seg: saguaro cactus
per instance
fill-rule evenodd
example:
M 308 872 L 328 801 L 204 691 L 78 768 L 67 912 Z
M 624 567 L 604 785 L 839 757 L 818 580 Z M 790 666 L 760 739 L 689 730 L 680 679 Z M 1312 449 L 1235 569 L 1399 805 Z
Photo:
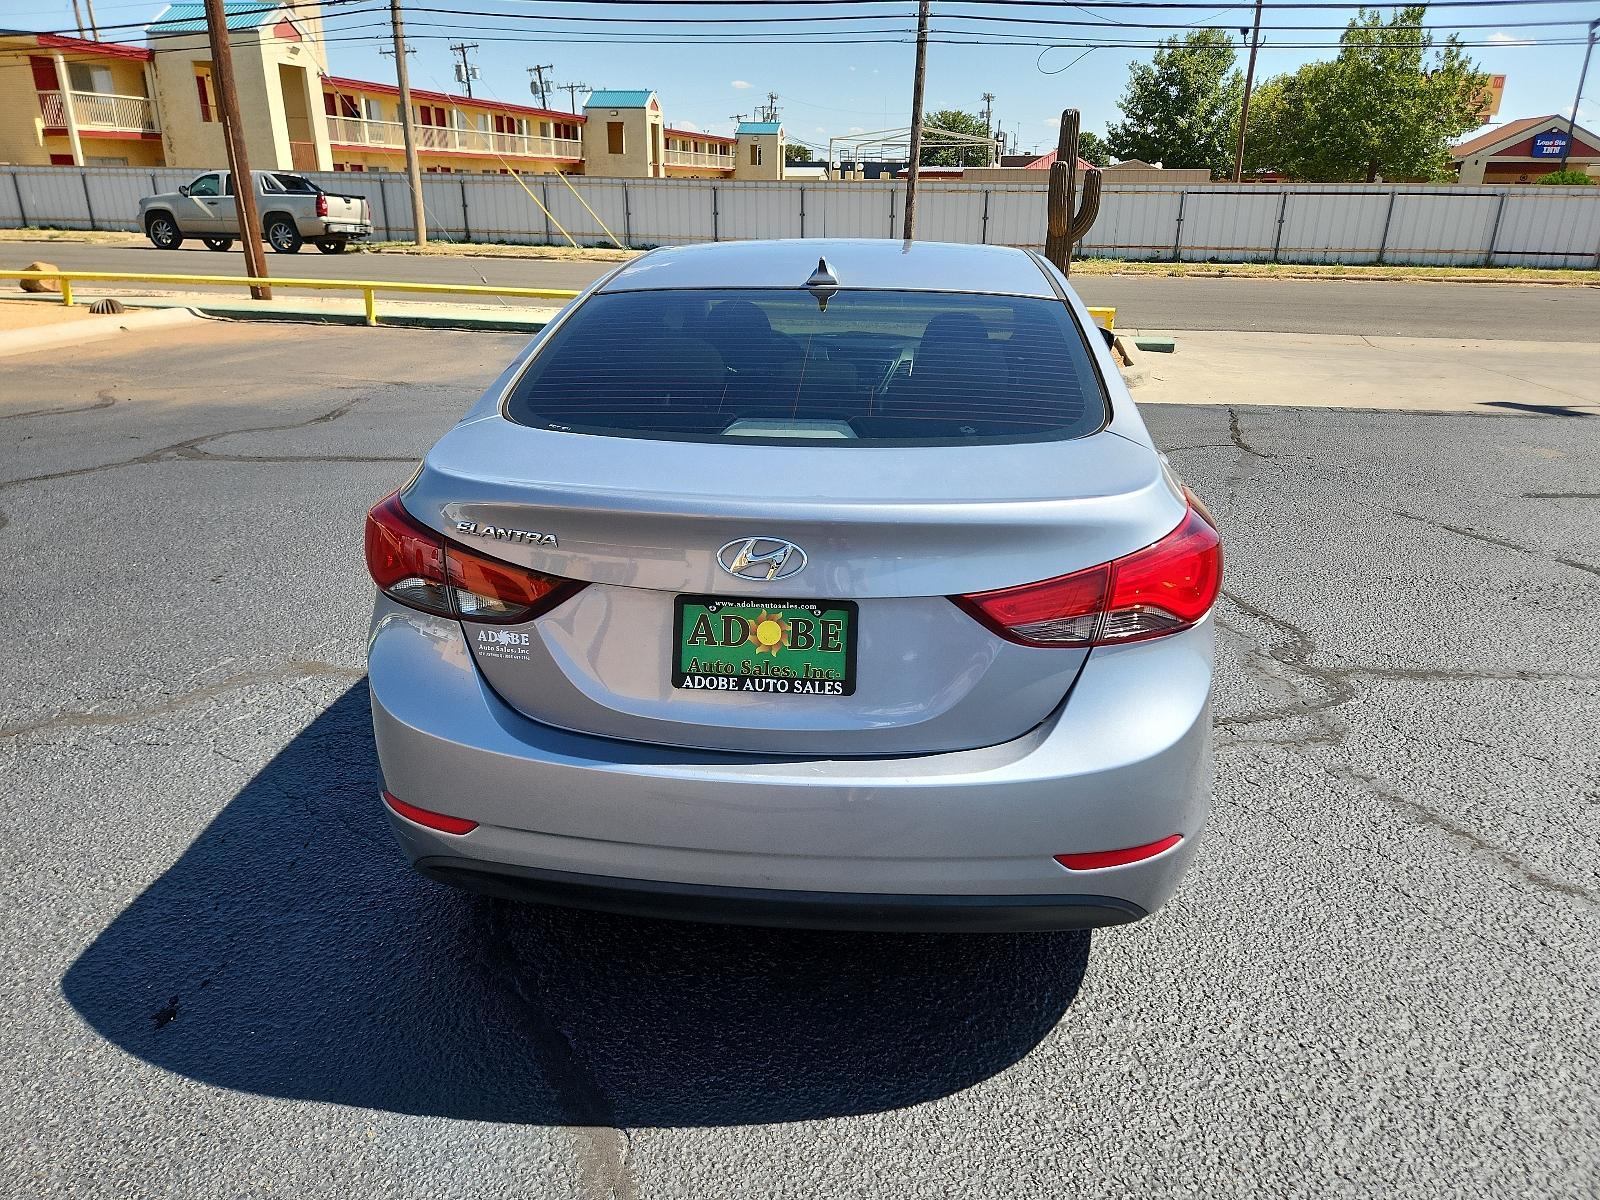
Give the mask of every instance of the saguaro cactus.
M 1045 256 L 1064 273 L 1070 273 L 1072 247 L 1084 237 L 1098 215 L 1101 190 L 1101 172 L 1092 166 L 1085 172 L 1081 200 L 1074 211 L 1077 188 L 1077 170 L 1080 127 L 1080 115 L 1077 109 L 1067 109 L 1062 113 L 1056 160 L 1051 166 L 1047 199 L 1047 221 Z

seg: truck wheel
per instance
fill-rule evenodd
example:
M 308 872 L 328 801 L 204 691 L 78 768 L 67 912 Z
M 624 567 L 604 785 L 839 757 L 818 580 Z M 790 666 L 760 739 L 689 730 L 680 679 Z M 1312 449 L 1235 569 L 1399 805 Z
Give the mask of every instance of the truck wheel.
M 303 244 L 303 238 L 299 233 L 292 218 L 282 214 L 271 214 L 264 221 L 266 239 L 276 252 L 288 254 L 297 253 Z
M 211 250 L 222 252 L 231 249 L 233 243 L 233 239 L 225 237 L 207 237 L 202 239 L 205 245 Z
M 182 245 L 183 237 L 174 219 L 167 214 L 158 214 L 150 218 L 147 227 L 147 236 L 156 248 L 166 250 L 176 250 Z
M 348 243 L 348 239 L 341 237 L 319 238 L 315 243 L 317 249 L 324 254 L 340 254 L 345 253 Z

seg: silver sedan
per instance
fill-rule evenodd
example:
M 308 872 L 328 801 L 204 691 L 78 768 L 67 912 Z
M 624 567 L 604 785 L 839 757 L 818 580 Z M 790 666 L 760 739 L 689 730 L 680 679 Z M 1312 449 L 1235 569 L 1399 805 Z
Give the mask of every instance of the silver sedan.
M 1221 546 L 1213 521 L 1157 453 L 1100 335 L 1065 278 L 1037 254 L 1005 247 L 815 239 L 669 248 L 631 260 L 571 302 L 428 454 L 412 481 L 370 510 L 364 544 L 377 595 L 368 663 L 384 800 L 402 848 L 419 871 L 444 882 L 537 901 L 692 919 L 832 928 L 979 930 L 1067 929 L 1145 917 L 1171 896 L 1194 853 L 1207 811 L 1212 770 L 1209 706 Z

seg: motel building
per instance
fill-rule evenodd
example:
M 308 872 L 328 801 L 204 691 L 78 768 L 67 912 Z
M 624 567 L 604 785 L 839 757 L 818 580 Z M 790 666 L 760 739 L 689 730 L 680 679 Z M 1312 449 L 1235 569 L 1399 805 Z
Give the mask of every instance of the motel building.
M 1580 125 L 1573 126 L 1569 146 L 1568 117 L 1554 114 L 1508 122 L 1454 147 L 1451 160 L 1462 184 L 1529 184 L 1559 169 L 1564 149 L 1567 153 L 1567 167 L 1600 179 L 1600 137 Z
M 226 163 L 203 2 L 171 3 L 146 29 L 144 46 L 0 29 L 0 164 L 215 169 Z M 654 91 L 595 91 L 576 114 L 413 87 L 411 97 L 419 158 L 426 173 L 561 173 L 629 178 L 783 179 L 784 133 L 778 122 L 744 122 L 731 138 L 667 125 Z M 261 0 L 224 0 L 248 153 L 255 169 L 362 172 L 406 169 L 398 87 L 330 74 L 319 4 L 302 2 L 275 8 Z

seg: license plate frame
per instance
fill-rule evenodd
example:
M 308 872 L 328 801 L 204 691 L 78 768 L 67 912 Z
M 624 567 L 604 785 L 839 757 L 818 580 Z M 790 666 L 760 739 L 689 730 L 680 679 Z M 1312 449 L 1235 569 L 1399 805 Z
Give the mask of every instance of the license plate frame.
M 675 597 L 669 678 L 674 689 L 699 693 L 797 699 L 814 697 L 841 698 L 853 695 L 857 686 L 856 659 L 859 634 L 859 607 L 855 601 L 823 599 L 779 599 L 686 594 Z M 818 644 L 814 649 L 784 644 L 775 651 L 759 648 L 754 627 L 764 614 L 786 625 L 782 637 L 797 640 L 806 633 L 796 628 L 796 618 L 815 622 L 809 634 Z M 703 650 L 689 645 L 687 638 L 703 631 L 688 623 L 691 608 L 697 624 L 702 613 L 710 619 L 714 643 Z M 827 651 L 823 621 L 837 619 L 832 614 L 843 613 L 842 650 Z M 745 641 L 723 644 L 722 616 L 736 617 L 746 624 Z M 703 653 L 709 655 L 708 664 L 727 663 L 731 670 L 689 669 Z M 817 672 L 842 671 L 842 678 L 830 678 Z M 770 668 L 787 668 L 788 675 Z

